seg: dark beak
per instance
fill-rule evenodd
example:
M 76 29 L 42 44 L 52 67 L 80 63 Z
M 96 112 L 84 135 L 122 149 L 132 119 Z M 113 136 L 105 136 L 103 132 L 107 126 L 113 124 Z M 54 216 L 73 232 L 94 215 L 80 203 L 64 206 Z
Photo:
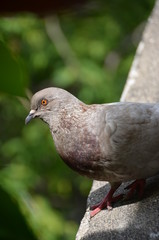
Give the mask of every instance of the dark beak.
M 28 116 L 26 117 L 25 122 L 26 126 L 34 117 L 35 110 L 31 110 Z

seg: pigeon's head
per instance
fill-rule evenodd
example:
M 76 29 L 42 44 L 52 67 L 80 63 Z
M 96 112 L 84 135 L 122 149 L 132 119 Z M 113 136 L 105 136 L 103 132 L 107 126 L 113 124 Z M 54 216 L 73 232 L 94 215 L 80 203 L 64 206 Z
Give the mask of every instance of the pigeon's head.
M 37 118 L 37 117 L 41 119 L 45 122 L 49 124 L 52 115 L 58 113 L 58 112 L 64 105 L 68 104 L 76 99 L 75 97 L 66 91 L 62 89 L 58 88 L 50 87 L 51 88 L 46 88 L 34 94 L 31 100 L 31 109 L 28 115 L 25 120 L 25 124 L 28 124 L 33 118 Z

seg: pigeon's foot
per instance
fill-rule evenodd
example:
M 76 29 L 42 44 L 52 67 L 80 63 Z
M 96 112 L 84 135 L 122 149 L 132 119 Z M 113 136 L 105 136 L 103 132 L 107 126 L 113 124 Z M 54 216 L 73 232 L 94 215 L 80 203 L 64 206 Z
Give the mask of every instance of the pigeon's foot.
M 127 194 L 121 194 L 114 197 L 113 196 L 113 195 L 116 190 L 120 185 L 121 184 L 115 184 L 113 185 L 108 193 L 104 199 L 99 204 L 95 205 L 90 208 L 91 210 L 90 216 L 93 217 L 103 209 L 106 208 L 109 210 L 112 210 L 112 204 L 116 202 L 124 197 L 125 199 L 129 199 L 133 196 L 136 191 L 141 199 L 142 198 L 146 181 L 145 179 L 138 179 L 136 180 L 130 184 L 124 189 L 129 190 Z
M 136 180 L 130 184 L 124 189 L 129 190 L 129 192 L 127 193 L 125 198 L 128 199 L 130 199 L 134 194 L 136 190 L 137 194 L 138 192 L 139 198 L 142 198 L 144 190 L 145 184 L 146 184 L 146 180 L 144 179 L 138 179 Z
M 123 198 L 124 194 L 121 194 L 117 196 L 113 197 L 113 195 L 116 190 L 120 185 L 121 184 L 117 184 L 116 186 L 111 187 L 110 191 L 108 193 L 101 203 L 98 204 L 93 206 L 89 209 L 93 210 L 90 212 L 90 217 L 93 217 L 103 209 L 106 208 L 109 210 L 112 210 L 112 203 L 116 202 L 117 201 L 122 198 Z

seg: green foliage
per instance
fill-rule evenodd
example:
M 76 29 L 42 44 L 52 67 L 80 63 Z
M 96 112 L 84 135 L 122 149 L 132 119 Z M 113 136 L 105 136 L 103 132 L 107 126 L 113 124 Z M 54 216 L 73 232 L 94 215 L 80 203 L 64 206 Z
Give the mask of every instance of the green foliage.
M 0 75 L 1 79 L 0 84 L 0 91 L 3 92 L 21 96 L 23 96 L 25 95 L 25 91 L 24 91 L 27 85 L 26 84 L 26 75 L 24 72 L 24 70 L 20 60 L 16 59 L 2 42 L 0 42 Z M 8 71 L 7 69 L 8 67 Z
M 23 215 L 19 206 L 13 197 L 10 197 L 12 196 L 8 194 L 8 191 L 5 191 L 1 186 L 0 189 L 0 203 L 1 201 L 0 208 L 0 216 L 1 214 L 0 223 L 0 239 L 7 240 L 9 239 L 14 240 L 20 239 L 29 240 L 33 240 L 37 239 L 31 230 L 26 222 L 26 220 Z M 18 232 L 17 230 L 18 228 Z
M 61 239 L 67 240 L 74 239 L 78 224 L 85 210 L 86 199 L 91 183 L 88 179 L 79 176 L 67 167 L 60 159 L 55 149 L 48 127 L 39 120 L 35 120 L 27 126 L 24 125 L 24 119 L 28 113 L 15 96 L 24 96 L 27 87 L 35 91 L 47 86 L 56 86 L 65 88 L 87 103 L 99 103 L 115 101 L 119 100 L 126 78 L 134 56 L 138 41 L 141 35 L 145 21 L 150 13 L 153 4 L 151 0 L 137 1 L 116 0 L 108 1 L 101 0 L 94 2 L 90 1 L 87 7 L 73 14 L 69 13 L 46 20 L 38 18 L 34 15 L 24 14 L 13 17 L 0 19 L 0 115 L 0 132 L 1 136 L 0 143 L 0 211 L 1 215 L 0 230 L 0 238 L 5 240 L 22 239 L 56 240 Z M 52 26 L 50 30 L 48 24 Z

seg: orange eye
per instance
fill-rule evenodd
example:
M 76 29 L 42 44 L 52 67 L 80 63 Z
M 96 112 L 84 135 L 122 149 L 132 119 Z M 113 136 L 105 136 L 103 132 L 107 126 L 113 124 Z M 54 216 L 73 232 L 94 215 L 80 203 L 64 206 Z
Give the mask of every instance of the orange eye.
M 41 105 L 46 106 L 48 103 L 49 102 L 45 99 L 42 99 L 41 101 Z

